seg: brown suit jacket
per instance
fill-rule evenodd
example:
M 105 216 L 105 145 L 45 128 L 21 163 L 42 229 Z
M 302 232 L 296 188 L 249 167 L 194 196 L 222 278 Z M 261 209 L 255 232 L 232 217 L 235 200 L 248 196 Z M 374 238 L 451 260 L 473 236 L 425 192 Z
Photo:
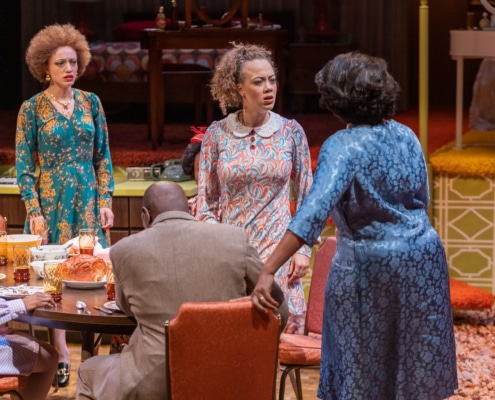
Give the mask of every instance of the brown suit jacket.
M 112 357 L 119 365 L 114 371 L 120 371 L 120 380 L 110 389 L 118 393 L 116 399 L 163 399 L 166 393 L 165 362 L 164 322 L 174 317 L 181 303 L 188 301 L 226 301 L 248 295 L 254 288 L 262 263 L 257 252 L 249 243 L 248 235 L 243 229 L 228 225 L 199 222 L 185 212 L 168 212 L 159 215 L 150 228 L 117 242 L 110 251 L 115 276 L 117 303 L 125 313 L 135 316 L 138 325 L 131 338 L 130 343 L 118 357 Z M 288 315 L 285 303 L 281 313 Z M 113 396 L 107 392 L 109 400 Z

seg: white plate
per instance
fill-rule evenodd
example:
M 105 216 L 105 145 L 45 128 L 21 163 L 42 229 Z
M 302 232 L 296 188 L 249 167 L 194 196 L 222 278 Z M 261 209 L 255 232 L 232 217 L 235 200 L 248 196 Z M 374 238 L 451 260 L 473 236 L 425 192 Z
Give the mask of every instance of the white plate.
M 6 274 L 0 273 L 0 280 L 2 280 L 6 278 L 7 277 Z
M 42 292 L 44 291 L 42 286 L 30 286 L 18 285 L 20 286 L 4 287 L 0 288 L 0 297 L 8 299 L 17 298 L 21 298 L 37 292 Z
M 105 303 L 104 302 L 104 307 L 111 310 L 117 311 L 121 311 L 119 307 L 116 305 L 115 301 L 110 301 Z
M 62 281 L 66 286 L 70 288 L 81 289 L 91 289 L 103 287 L 106 285 L 106 276 L 102 281 L 94 282 L 71 281 L 65 280 Z

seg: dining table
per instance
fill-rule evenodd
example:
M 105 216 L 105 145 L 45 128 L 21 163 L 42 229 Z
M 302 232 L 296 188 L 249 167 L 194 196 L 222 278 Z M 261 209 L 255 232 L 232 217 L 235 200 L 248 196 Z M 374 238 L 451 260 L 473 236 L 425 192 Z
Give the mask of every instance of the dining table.
M 107 292 L 105 283 L 98 287 L 78 288 L 68 286 L 64 282 L 62 290 L 62 299 L 53 307 L 45 307 L 37 308 L 18 317 L 14 320 L 34 326 L 39 326 L 49 328 L 50 341 L 53 339 L 53 329 L 81 332 L 81 361 L 95 355 L 101 339 L 101 334 L 132 334 L 136 326 L 136 320 L 111 306 L 111 315 L 93 308 L 96 306 L 108 310 L 104 305 L 108 303 Z M 0 290 L 0 296 L 5 299 L 22 298 L 24 294 L 4 295 L 9 292 L 5 289 L 25 284 L 28 291 L 40 290 L 43 286 L 43 279 L 38 276 L 34 269 L 30 266 L 30 282 L 14 282 L 13 262 L 8 262 L 6 266 L 0 266 Z M 76 305 L 77 300 L 86 303 L 86 310 L 81 310 Z

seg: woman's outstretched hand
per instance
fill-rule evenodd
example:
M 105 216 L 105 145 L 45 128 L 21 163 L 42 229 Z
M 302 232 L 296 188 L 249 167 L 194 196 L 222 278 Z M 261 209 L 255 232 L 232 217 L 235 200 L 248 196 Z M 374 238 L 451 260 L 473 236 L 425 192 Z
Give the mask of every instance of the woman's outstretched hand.
M 278 310 L 279 304 L 271 295 L 272 286 L 274 281 L 274 275 L 270 273 L 264 272 L 262 268 L 256 286 L 251 294 L 251 298 L 252 302 L 256 309 L 262 312 L 266 313 L 270 311 L 275 312 Z

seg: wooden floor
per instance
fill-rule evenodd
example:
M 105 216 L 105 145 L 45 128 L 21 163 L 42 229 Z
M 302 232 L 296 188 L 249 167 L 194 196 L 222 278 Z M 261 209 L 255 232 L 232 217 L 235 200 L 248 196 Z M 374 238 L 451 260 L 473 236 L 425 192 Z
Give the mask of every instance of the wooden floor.
M 80 364 L 80 344 L 69 344 L 71 355 L 71 370 L 70 385 L 65 388 L 60 388 L 57 393 L 54 393 L 54 389 L 51 390 L 47 398 L 48 399 L 53 399 L 64 400 L 75 399 L 75 391 L 77 375 L 77 370 Z M 301 375 L 303 390 L 303 394 L 304 400 L 308 400 L 317 399 L 316 393 L 318 384 L 319 374 L 319 370 L 308 370 L 304 371 L 301 371 Z M 287 382 L 285 393 L 285 400 L 296 400 L 294 392 L 289 382 Z M 109 345 L 104 345 L 100 347 L 99 354 L 103 355 L 109 352 Z M 277 386 L 277 394 L 278 392 L 278 382 L 280 375 L 278 373 Z M 0 399 L 5 398 L 0 396 Z

